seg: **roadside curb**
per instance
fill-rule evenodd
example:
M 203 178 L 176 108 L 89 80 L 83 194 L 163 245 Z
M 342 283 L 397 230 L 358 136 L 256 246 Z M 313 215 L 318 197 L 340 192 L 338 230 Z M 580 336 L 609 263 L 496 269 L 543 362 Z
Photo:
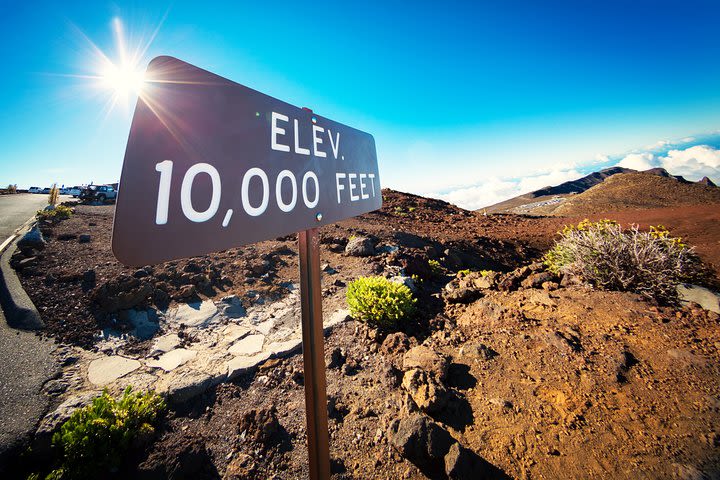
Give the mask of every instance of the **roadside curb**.
M 44 326 L 40 314 L 23 288 L 15 271 L 10 265 L 10 259 L 17 249 L 17 240 L 33 225 L 34 221 L 28 221 L 19 229 L 10 242 L 6 242 L 4 251 L 0 251 L 0 303 L 8 323 L 11 327 L 24 330 L 37 330 Z

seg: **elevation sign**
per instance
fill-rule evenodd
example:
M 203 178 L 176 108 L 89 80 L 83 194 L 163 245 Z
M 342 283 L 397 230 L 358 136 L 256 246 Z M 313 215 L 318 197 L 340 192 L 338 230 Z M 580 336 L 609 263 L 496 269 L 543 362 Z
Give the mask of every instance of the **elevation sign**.
M 138 266 L 209 253 L 273 238 L 335 222 L 381 208 L 382 200 L 374 138 L 368 134 L 291 105 L 171 57 L 161 56 L 150 62 L 134 114 L 124 160 L 115 215 L 112 244 L 114 254 L 124 264 Z

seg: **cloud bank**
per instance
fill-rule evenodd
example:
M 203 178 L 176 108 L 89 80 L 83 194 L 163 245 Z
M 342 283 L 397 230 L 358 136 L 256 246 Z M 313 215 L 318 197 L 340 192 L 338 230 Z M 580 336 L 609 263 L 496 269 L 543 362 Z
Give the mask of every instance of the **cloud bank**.
M 680 175 L 691 181 L 697 181 L 706 176 L 716 182 L 720 180 L 720 150 L 707 145 L 698 145 L 683 149 L 670 150 L 663 156 L 648 152 L 642 153 L 633 153 L 626 156 L 619 162 L 618 166 L 640 170 L 645 170 L 658 167 L 664 168 L 674 175 Z
M 706 176 L 716 183 L 720 185 L 720 151 L 717 136 L 714 132 L 711 136 L 705 135 L 701 138 L 687 137 L 674 141 L 662 141 L 646 147 L 644 151 L 634 151 L 621 156 L 596 155 L 594 159 L 583 164 L 559 164 L 541 171 L 522 176 L 506 175 L 490 176 L 479 181 L 460 184 L 461 178 L 456 178 L 457 183 L 443 190 L 439 190 L 422 189 L 420 193 L 426 196 L 441 199 L 470 210 L 476 210 L 550 185 L 554 186 L 564 182 L 578 179 L 592 172 L 615 165 L 640 171 L 658 167 L 665 168 L 670 174 L 681 175 L 691 181 L 697 181 Z M 464 179 L 475 177 L 476 172 L 463 171 Z M 699 143 L 692 146 L 692 142 Z
M 474 210 L 494 204 L 510 198 L 530 192 L 548 186 L 555 185 L 582 177 L 584 174 L 573 168 L 569 168 L 540 172 L 521 178 L 513 178 L 491 177 L 478 184 L 456 189 L 448 193 L 429 193 L 427 196 L 444 200 L 469 210 Z

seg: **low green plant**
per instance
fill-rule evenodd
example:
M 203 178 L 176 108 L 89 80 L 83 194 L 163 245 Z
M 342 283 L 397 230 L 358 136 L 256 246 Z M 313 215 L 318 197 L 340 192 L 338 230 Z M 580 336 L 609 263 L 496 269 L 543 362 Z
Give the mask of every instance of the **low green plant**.
M 480 277 L 485 277 L 495 272 L 492 270 L 480 270 L 479 273 L 482 276 Z
M 51 220 L 61 220 L 69 218 L 73 213 L 73 208 L 63 205 L 59 205 L 54 208 L 47 210 L 39 210 L 36 214 L 36 218 L 40 219 Z
M 667 302 L 673 302 L 677 300 L 676 284 L 684 282 L 701 281 L 706 270 L 692 248 L 687 245 L 679 238 L 671 236 L 669 231 L 663 226 L 651 227 L 649 231 L 640 231 L 636 224 L 625 230 L 614 221 L 606 220 L 595 222 L 584 220 L 576 226 L 566 226 L 560 233 L 560 238 L 544 257 L 544 262 L 550 271 L 557 274 L 574 274 L 591 284 L 603 289 L 635 292 L 647 297 Z
M 105 391 L 89 405 L 74 412 L 71 416 L 52 437 L 52 445 L 59 452 L 61 460 L 60 467 L 51 472 L 45 479 L 88 478 L 96 478 L 104 472 L 112 471 L 119 468 L 125 454 L 133 447 L 141 446 L 150 440 L 155 431 L 154 425 L 166 408 L 164 400 L 158 395 L 152 392 L 134 392 L 129 386 L 117 401 Z
M 393 282 L 383 277 L 376 276 L 374 277 L 360 277 L 349 284 L 346 295 L 347 302 L 352 316 L 371 325 L 386 328 L 393 328 L 401 321 L 411 316 L 415 311 L 416 300 L 407 286 L 403 284 Z
M 472 270 L 468 269 L 462 269 L 464 270 L 459 270 L 457 273 L 459 277 L 464 277 L 470 274 Z
M 431 272 L 433 276 L 442 276 L 444 273 L 444 269 L 441 265 L 437 260 L 432 260 L 432 259 L 427 261 L 430 268 Z

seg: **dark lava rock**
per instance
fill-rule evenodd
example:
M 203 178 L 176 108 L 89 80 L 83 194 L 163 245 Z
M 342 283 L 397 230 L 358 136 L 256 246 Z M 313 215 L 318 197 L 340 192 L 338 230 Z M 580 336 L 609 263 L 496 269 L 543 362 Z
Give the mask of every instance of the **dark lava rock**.
M 446 267 L 451 270 L 460 270 L 463 266 L 463 262 L 459 255 L 454 251 L 450 249 L 446 249 L 443 253 L 444 255 L 443 260 Z
M 91 300 L 98 304 L 103 311 L 107 313 L 112 313 L 121 310 L 125 310 L 133 308 L 146 301 L 153 292 L 152 286 L 148 283 L 126 275 L 121 275 L 107 282 L 94 290 L 91 295 Z
M 524 280 L 520 283 L 523 288 L 541 288 L 544 283 L 548 282 L 552 282 L 556 278 L 553 274 L 549 272 L 541 272 L 537 273 L 534 273 L 530 275 Z
M 91 240 L 91 236 L 88 234 L 80 234 L 78 238 L 79 243 L 89 243 Z
M 415 368 L 406 372 L 403 378 L 402 383 L 403 388 L 408 392 L 418 407 L 423 411 L 431 414 L 441 411 L 447 404 L 449 396 L 447 389 L 430 375 L 421 369 Z
M 187 299 L 193 297 L 197 293 L 196 289 L 194 285 L 183 285 L 177 292 L 174 296 L 175 299 Z
M 400 420 L 396 420 L 391 423 L 387 436 L 390 443 L 404 458 L 421 467 L 435 466 L 443 464 L 445 455 L 449 452 L 451 446 L 454 441 L 449 432 L 426 416 L 418 413 L 414 413 Z
M 531 271 L 529 267 L 525 266 L 517 269 L 504 275 L 500 279 L 497 286 L 499 290 L 504 291 L 512 291 L 517 289 L 521 285 L 522 281 L 530 275 Z
M 84 291 L 88 291 L 92 289 L 96 286 L 96 273 L 94 269 L 89 269 L 83 273 L 82 278 L 82 288 Z
M 148 277 L 149 275 L 148 271 L 143 268 L 136 270 L 133 274 L 134 277 L 139 279 L 142 278 Z
M 450 291 L 446 290 L 443 294 L 444 298 L 448 303 L 452 303 L 467 304 L 473 302 L 478 299 L 483 295 L 481 291 L 472 288 L 466 287 L 460 287 L 462 288 L 457 288 Z
M 407 255 L 409 256 L 404 256 L 399 259 L 400 266 L 403 268 L 406 276 L 411 276 L 416 275 L 424 279 L 428 279 L 433 276 L 433 272 L 426 258 L 419 255 Z
M 450 363 L 447 356 L 440 354 L 425 346 L 420 345 L 412 348 L 403 356 L 403 370 L 407 371 L 414 368 L 418 368 L 432 375 L 439 381 L 444 381 L 447 375 Z
M 189 273 L 200 273 L 203 271 L 201 267 L 197 263 L 193 261 L 189 261 L 185 266 L 183 269 L 184 272 Z
M 635 356 L 631 352 L 624 350 L 620 355 L 617 366 L 616 373 L 616 379 L 618 383 L 623 383 L 627 382 L 627 374 L 630 368 L 638 364 L 639 363 Z
M 475 480 L 505 478 L 506 477 L 503 473 L 476 454 L 458 443 L 454 443 L 450 448 L 444 459 L 446 476 L 452 480 Z
M 256 409 L 252 409 L 243 415 L 238 425 L 238 430 L 240 433 L 245 432 L 245 438 L 257 443 L 267 446 L 272 436 L 279 430 L 280 426 L 277 417 L 277 411 L 274 405 L 269 408 Z
M 346 357 L 343 351 L 340 347 L 335 347 L 331 352 L 328 359 L 326 361 L 328 369 L 338 369 L 342 367 L 346 360 Z
M 402 353 L 406 352 L 410 347 L 410 342 L 408 337 L 405 333 L 397 332 L 388 335 L 383 342 L 381 346 L 380 351 L 385 354 L 389 354 Z
M 350 240 L 345 248 L 345 253 L 350 256 L 356 256 L 361 257 L 372 256 L 376 254 L 375 246 L 373 240 L 367 237 L 357 237 Z

